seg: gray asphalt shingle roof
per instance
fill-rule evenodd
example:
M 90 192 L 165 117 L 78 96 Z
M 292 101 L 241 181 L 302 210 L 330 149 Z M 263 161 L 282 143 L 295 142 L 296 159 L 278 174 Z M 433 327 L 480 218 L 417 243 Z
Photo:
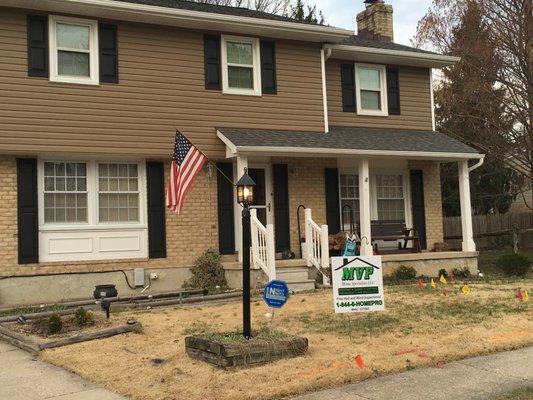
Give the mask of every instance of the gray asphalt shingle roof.
M 269 147 L 292 148 L 367 150 L 425 152 L 460 153 L 479 154 L 477 150 L 442 133 L 434 131 L 407 130 L 401 129 L 365 128 L 341 127 L 331 127 L 329 133 L 270 130 L 233 128 L 218 128 L 218 131 L 238 147 Z
M 186 0 L 117 0 L 124 2 L 187 10 L 227 15 L 238 16 L 262 19 L 297 23 L 315 25 L 317 24 L 301 21 L 285 16 L 259 11 L 249 9 L 242 7 L 236 7 L 202 3 Z M 385 42 L 361 37 L 356 35 L 352 35 L 344 40 L 342 44 L 347 45 L 357 46 L 380 49 L 399 50 L 430 54 L 437 54 L 431 52 L 411 47 L 390 42 Z
M 282 21 L 300 23 L 306 23 L 288 17 L 249 9 L 242 7 L 236 7 L 217 5 L 184 0 L 117 0 L 124 2 L 156 6 L 204 12 L 228 15 L 247 17 L 264 19 Z
M 407 51 L 426 54 L 438 54 L 433 52 L 432 52 L 391 42 L 382 41 L 374 40 L 355 35 L 353 35 L 348 38 L 344 40 L 342 44 L 345 45 L 357 46 L 373 48 L 379 49 L 392 50 Z

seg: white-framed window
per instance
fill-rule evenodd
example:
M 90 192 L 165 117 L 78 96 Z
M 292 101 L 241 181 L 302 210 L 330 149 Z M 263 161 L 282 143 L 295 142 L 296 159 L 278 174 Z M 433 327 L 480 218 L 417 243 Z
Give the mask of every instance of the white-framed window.
M 44 181 L 43 185 L 44 189 L 44 223 L 88 223 L 87 204 L 87 187 L 86 164 L 82 162 L 58 162 L 46 161 L 44 164 Z
M 229 94 L 250 95 L 261 96 L 261 91 L 260 51 L 260 42 L 258 38 L 253 38 L 234 36 L 222 35 L 221 40 L 221 48 L 223 93 Z
M 98 223 L 110 223 L 139 222 L 139 187 L 138 164 L 134 163 L 98 163 Z
M 39 211 L 39 259 L 44 262 L 49 261 L 75 261 L 117 259 L 146 258 L 148 253 L 146 178 L 145 161 L 123 160 L 41 159 L 38 161 Z
M 340 190 L 341 212 L 342 213 L 341 222 L 344 226 L 341 228 L 345 231 L 350 231 L 350 224 L 351 218 L 350 214 L 352 213 L 353 217 L 353 221 L 356 226 L 359 222 L 360 209 L 359 208 L 359 179 L 358 175 L 341 173 L 339 176 Z
M 49 48 L 50 70 L 50 81 L 58 82 L 95 85 L 99 84 L 98 57 L 98 22 L 95 20 L 89 20 L 69 17 L 57 16 L 49 16 Z
M 364 64 L 355 64 L 356 99 L 357 107 L 357 113 L 363 115 L 388 116 L 386 81 L 386 67 L 382 65 Z
M 400 220 L 405 221 L 405 207 L 404 190 L 403 175 L 399 174 L 387 174 L 379 175 L 375 175 L 376 190 L 377 212 L 379 220 Z

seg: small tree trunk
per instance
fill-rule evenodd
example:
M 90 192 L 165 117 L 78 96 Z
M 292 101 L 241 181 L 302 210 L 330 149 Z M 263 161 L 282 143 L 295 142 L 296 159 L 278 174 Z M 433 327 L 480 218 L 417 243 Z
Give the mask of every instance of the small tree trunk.
M 518 252 L 518 244 L 520 235 L 519 228 L 518 224 L 516 222 L 513 226 L 512 240 L 513 244 L 513 250 L 516 255 Z

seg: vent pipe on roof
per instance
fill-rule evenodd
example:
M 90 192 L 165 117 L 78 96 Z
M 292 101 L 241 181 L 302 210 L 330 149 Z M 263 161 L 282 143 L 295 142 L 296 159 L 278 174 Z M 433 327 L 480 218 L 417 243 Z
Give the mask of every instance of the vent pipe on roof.
M 358 36 L 381 41 L 392 42 L 393 40 L 393 7 L 389 4 L 385 4 L 383 0 L 365 0 L 364 2 L 366 6 L 365 10 L 356 15 L 357 23 Z

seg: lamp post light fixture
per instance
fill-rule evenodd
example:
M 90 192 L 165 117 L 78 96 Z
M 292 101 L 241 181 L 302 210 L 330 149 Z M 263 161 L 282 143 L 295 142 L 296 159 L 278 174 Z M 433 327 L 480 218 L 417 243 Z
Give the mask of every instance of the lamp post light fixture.
M 250 299 L 250 206 L 254 200 L 254 189 L 256 185 L 252 178 L 248 175 L 247 168 L 244 168 L 244 173 L 237 183 L 237 202 L 243 206 L 242 215 L 242 262 L 243 274 L 243 336 L 248 339 L 251 338 L 251 322 Z

